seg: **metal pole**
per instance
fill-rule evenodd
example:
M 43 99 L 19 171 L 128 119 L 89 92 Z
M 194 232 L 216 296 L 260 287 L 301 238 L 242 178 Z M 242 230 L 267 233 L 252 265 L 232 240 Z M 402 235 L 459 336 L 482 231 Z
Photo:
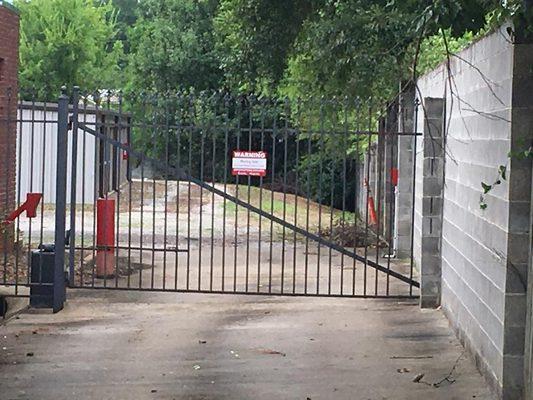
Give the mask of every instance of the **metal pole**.
M 62 87 L 60 96 L 58 102 L 58 125 L 57 148 L 56 179 L 56 202 L 55 225 L 55 254 L 54 273 L 53 296 L 53 312 L 59 312 L 63 307 L 65 296 L 65 285 L 64 268 L 65 254 L 64 250 L 65 246 L 65 229 L 66 207 L 66 189 L 67 155 L 68 114 L 68 97 L 66 93 L 66 87 Z
M 78 133 L 78 113 L 79 89 L 76 85 L 73 89 L 73 104 L 72 127 L 72 140 L 71 163 L 71 179 L 70 186 L 71 184 L 70 201 L 70 224 L 69 247 L 69 286 L 74 286 L 75 270 L 74 272 L 75 262 L 74 258 L 75 254 L 76 226 L 76 193 L 77 189 L 76 185 L 77 179 L 77 155 Z

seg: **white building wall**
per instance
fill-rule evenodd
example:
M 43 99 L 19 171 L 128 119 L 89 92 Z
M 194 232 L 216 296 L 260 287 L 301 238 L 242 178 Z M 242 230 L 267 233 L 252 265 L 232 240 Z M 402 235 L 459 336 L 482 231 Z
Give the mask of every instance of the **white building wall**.
M 43 200 L 45 204 L 55 204 L 56 167 L 57 155 L 57 105 L 48 103 L 46 112 L 41 104 L 36 105 L 32 110 L 29 104 L 18 111 L 17 160 L 17 202 L 24 202 L 27 193 L 38 192 L 43 194 Z M 77 191 L 76 195 L 78 204 L 90 204 L 94 203 L 96 177 L 95 164 L 95 137 L 78 129 L 77 184 Z M 72 138 L 73 132 L 69 130 L 67 182 L 67 202 L 70 198 L 71 169 L 72 155 Z M 94 126 L 95 122 L 95 114 L 80 114 L 79 120 Z

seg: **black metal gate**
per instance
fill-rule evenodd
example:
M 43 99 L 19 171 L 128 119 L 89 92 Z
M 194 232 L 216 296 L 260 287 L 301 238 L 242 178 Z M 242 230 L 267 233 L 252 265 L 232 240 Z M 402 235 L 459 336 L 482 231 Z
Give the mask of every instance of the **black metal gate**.
M 411 149 L 416 148 L 417 132 L 398 132 L 393 105 L 382 109 L 359 99 L 285 99 L 259 98 L 250 95 L 232 96 L 224 93 L 130 94 L 115 92 L 81 95 L 76 88 L 70 97 L 68 146 L 58 158 L 56 181 L 58 189 L 66 179 L 67 202 L 62 202 L 59 194 L 49 207 L 55 209 L 56 220 L 63 218 L 68 234 L 66 261 L 70 287 L 162 291 L 285 295 L 368 297 L 415 297 L 419 286 L 414 275 L 412 229 L 410 249 L 400 254 L 396 247 L 398 197 L 395 192 L 398 184 L 407 180 L 414 200 L 416 158 L 412 156 L 408 171 L 397 171 L 400 164 L 399 139 L 409 141 Z M 414 217 L 409 209 L 411 225 Z M 56 243 L 63 237 L 58 233 Z

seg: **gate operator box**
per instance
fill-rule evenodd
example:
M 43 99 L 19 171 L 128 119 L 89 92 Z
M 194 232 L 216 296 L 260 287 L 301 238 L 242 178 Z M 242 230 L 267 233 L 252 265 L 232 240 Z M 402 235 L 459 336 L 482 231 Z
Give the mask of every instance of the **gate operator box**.
M 31 275 L 30 298 L 30 306 L 37 308 L 53 308 L 53 290 L 54 274 L 55 256 L 54 245 L 41 245 L 39 250 L 35 250 L 31 252 Z

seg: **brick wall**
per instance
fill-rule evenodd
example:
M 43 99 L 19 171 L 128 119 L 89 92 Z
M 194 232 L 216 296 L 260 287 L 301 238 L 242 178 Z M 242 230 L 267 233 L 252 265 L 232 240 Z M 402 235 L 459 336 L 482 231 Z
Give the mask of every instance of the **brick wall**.
M 14 8 L 0 1 L 0 48 L 0 218 L 3 220 L 8 212 L 14 208 L 15 199 L 16 163 L 16 112 L 18 88 L 18 57 L 19 35 L 19 16 Z M 0 248 L 4 247 L 4 237 L 0 241 Z

